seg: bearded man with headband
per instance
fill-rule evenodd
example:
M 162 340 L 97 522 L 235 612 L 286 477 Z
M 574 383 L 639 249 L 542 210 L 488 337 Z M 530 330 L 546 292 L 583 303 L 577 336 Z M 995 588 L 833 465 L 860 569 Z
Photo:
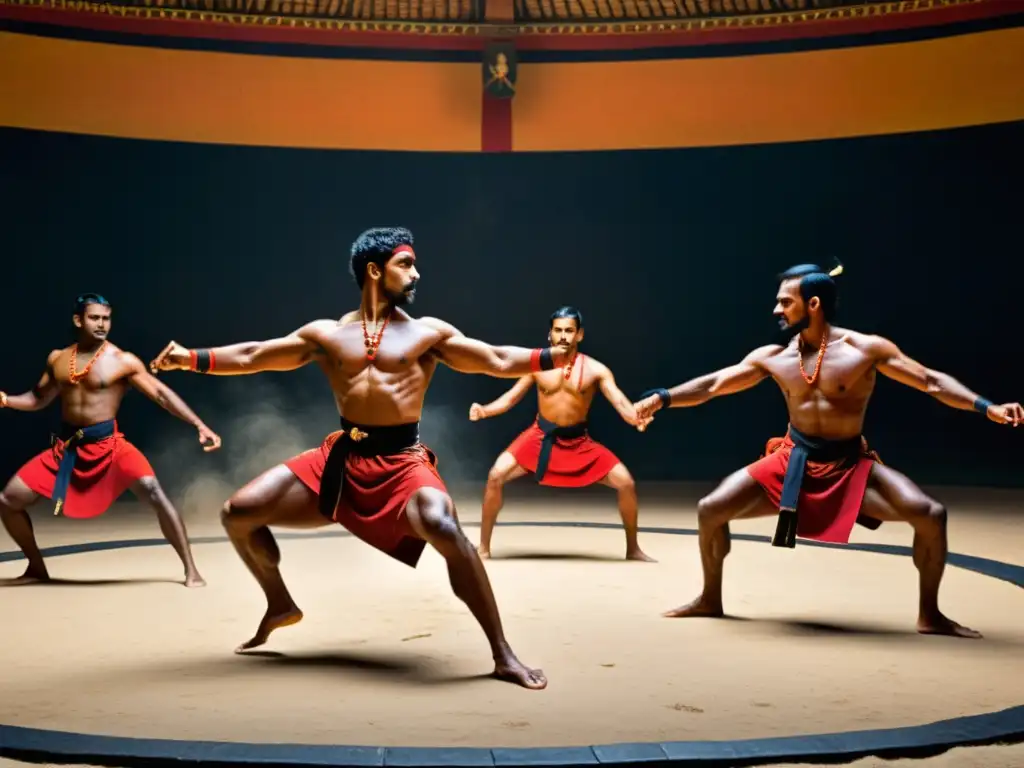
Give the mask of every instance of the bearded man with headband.
M 281 555 L 268 526 L 308 529 L 339 523 L 372 547 L 414 568 L 428 542 L 447 562 L 452 589 L 479 621 L 491 646 L 496 677 L 536 690 L 548 685 L 543 672 L 522 665 L 506 641 L 496 602 L 485 570 L 475 548 L 461 528 L 455 508 L 437 468 L 437 456 L 419 440 L 419 424 L 425 397 L 438 361 L 459 372 L 513 378 L 565 364 L 563 350 L 493 346 L 464 336 L 454 326 L 435 318 L 412 318 L 402 306 L 412 303 L 420 276 L 411 232 L 404 228 L 375 228 L 361 234 L 351 248 L 350 269 L 362 295 L 360 307 L 337 320 L 316 320 L 281 338 L 192 351 L 172 341 L 152 363 L 153 370 L 184 370 L 226 376 L 293 370 L 316 362 L 329 381 L 341 419 L 341 430 L 330 433 L 321 445 L 266 471 L 234 494 L 221 513 L 224 525 L 236 549 L 266 595 L 268 607 L 255 635 L 237 649 L 241 652 L 264 644 L 273 630 L 299 622 L 303 616 L 284 584 L 279 567 Z
M 786 399 L 790 424 L 786 435 L 769 441 L 763 458 L 729 475 L 715 490 L 698 502 L 699 542 L 704 578 L 703 590 L 695 601 L 665 613 L 668 617 L 723 616 L 722 590 L 723 562 L 730 549 L 729 523 L 733 520 L 776 515 L 780 518 L 772 545 L 793 548 L 797 537 L 847 544 L 855 522 L 875 530 L 884 521 L 902 521 L 914 528 L 913 560 L 920 574 L 918 632 L 976 638 L 982 635 L 946 617 L 939 609 L 938 594 L 947 554 L 947 515 L 945 507 L 903 474 L 881 463 L 862 435 L 864 419 L 878 373 L 925 393 L 953 408 L 976 411 L 996 423 L 1017 426 L 1024 421 L 1024 411 L 1018 402 L 994 405 L 947 374 L 930 369 L 909 357 L 890 339 L 834 326 L 838 295 L 835 279 L 842 271 L 841 266 L 827 274 L 818 265 L 803 264 L 781 273 L 774 312 L 788 341 L 757 348 L 735 365 L 693 379 L 668 390 L 656 390 L 637 404 L 638 417 L 652 416 L 660 408 L 691 407 L 748 389 L 768 378 L 774 379 Z

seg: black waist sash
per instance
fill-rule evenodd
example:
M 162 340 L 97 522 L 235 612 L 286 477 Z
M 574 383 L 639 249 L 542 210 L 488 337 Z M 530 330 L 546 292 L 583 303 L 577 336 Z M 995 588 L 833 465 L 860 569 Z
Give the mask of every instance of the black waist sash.
M 52 436 L 63 441 L 63 455 L 58 467 L 51 499 L 55 502 L 54 514 L 58 515 L 64 503 L 77 458 L 77 446 L 94 443 L 110 437 L 115 433 L 116 421 L 112 419 L 83 427 L 79 427 L 65 423 L 61 425 L 60 434 Z
M 844 460 L 854 460 L 859 457 L 862 449 L 862 437 L 858 436 L 841 440 L 831 440 L 815 436 L 805 435 L 790 424 L 788 432 L 793 444 L 783 484 L 779 506 L 779 517 L 776 531 L 771 546 L 795 548 L 798 523 L 797 512 L 802 482 L 805 474 L 807 461 L 832 462 Z
M 352 453 L 361 456 L 383 456 L 395 454 L 419 444 L 419 422 L 388 426 L 358 425 L 341 417 L 341 426 L 343 431 L 332 447 L 323 471 L 318 503 L 321 514 L 333 521 L 336 508 L 341 498 L 347 457 Z
M 559 426 L 537 414 L 537 423 L 543 434 L 541 446 L 536 469 L 536 480 L 541 481 L 546 473 L 548 466 L 553 445 L 556 438 L 570 439 L 582 437 L 587 434 L 588 425 L 586 421 L 566 426 Z

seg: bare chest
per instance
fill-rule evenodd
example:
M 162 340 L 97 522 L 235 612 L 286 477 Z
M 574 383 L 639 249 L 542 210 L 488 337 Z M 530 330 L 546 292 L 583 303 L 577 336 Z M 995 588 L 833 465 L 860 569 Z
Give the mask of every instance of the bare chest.
M 585 358 L 578 357 L 572 367 L 564 367 L 534 374 L 538 391 L 541 395 L 550 397 L 562 394 L 578 397 L 586 397 L 593 388 L 593 376 L 588 374 Z
M 385 374 L 400 375 L 427 369 L 432 370 L 436 361 L 430 350 L 436 340 L 436 333 L 429 329 L 409 323 L 386 327 L 382 335 L 371 328 L 364 330 L 361 323 L 349 323 L 339 327 L 324 344 L 323 357 L 327 367 L 349 377 L 355 376 L 372 369 Z
M 75 387 L 85 391 L 104 391 L 122 385 L 127 370 L 116 351 L 107 348 L 98 355 L 88 355 L 74 354 L 69 350 L 65 350 L 58 358 L 53 367 L 54 376 L 60 387 Z
M 869 358 L 861 352 L 848 344 L 837 342 L 828 346 L 819 363 L 818 350 L 805 348 L 801 354 L 795 347 L 788 348 L 771 360 L 768 366 L 769 372 L 789 396 L 799 397 L 817 393 L 830 400 L 838 400 L 846 398 L 859 398 L 872 390 L 875 379 L 874 366 Z

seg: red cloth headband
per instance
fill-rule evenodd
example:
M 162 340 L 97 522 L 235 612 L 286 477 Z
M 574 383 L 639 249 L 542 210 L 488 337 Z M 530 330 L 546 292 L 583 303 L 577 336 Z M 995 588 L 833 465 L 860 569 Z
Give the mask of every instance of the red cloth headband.
M 396 256 L 403 253 L 407 253 L 411 255 L 415 255 L 413 249 L 410 245 L 404 244 L 398 246 L 393 250 L 392 255 Z

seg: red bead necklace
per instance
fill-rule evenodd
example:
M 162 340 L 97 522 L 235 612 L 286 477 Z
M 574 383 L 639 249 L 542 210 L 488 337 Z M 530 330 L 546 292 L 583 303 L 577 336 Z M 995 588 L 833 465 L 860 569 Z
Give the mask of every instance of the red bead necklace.
M 77 360 L 78 344 L 76 343 L 72 348 L 69 360 L 68 370 L 69 380 L 71 384 L 77 384 L 87 377 L 92 368 L 103 352 L 107 344 L 107 340 L 104 340 L 81 372 L 77 372 Z

